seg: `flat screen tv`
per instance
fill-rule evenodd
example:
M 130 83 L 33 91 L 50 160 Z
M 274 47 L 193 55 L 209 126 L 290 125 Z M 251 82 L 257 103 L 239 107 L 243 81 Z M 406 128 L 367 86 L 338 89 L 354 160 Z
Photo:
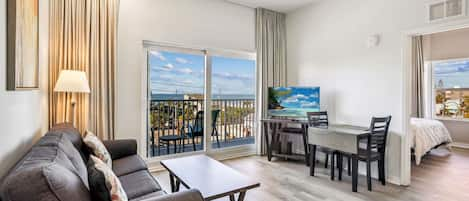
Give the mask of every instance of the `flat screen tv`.
M 306 117 L 306 112 L 316 112 L 320 110 L 320 87 L 270 87 L 268 90 L 268 115 L 272 117 L 295 117 L 302 118 Z

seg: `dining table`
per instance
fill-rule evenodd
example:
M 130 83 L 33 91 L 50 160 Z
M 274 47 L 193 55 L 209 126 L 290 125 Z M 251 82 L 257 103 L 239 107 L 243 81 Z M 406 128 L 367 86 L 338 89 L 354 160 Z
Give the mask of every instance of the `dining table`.
M 357 155 L 360 147 L 360 143 L 367 139 L 370 134 L 369 128 L 359 126 L 337 124 L 333 125 L 316 127 L 308 127 L 308 144 L 310 151 L 310 175 L 314 176 L 315 163 L 316 159 L 316 146 L 326 147 L 338 151 L 338 153 L 346 153 L 351 156 L 352 166 L 351 170 L 352 174 L 352 191 L 357 193 L 358 175 L 358 157 Z M 340 166 L 342 161 L 338 160 Z M 340 174 L 339 179 L 341 176 L 341 172 L 338 173 Z

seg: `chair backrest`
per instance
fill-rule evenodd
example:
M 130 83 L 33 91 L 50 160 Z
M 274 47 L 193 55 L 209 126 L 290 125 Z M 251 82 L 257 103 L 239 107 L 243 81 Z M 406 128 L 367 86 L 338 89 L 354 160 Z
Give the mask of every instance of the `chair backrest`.
M 212 110 L 212 127 L 215 127 L 216 126 L 218 117 L 220 113 L 220 110 L 218 109 L 214 110 Z
M 387 139 L 387 135 L 388 133 L 391 120 L 392 116 L 388 116 L 386 117 L 373 117 L 371 122 L 370 129 L 371 133 L 370 137 L 368 141 L 368 150 L 376 150 L 379 152 L 384 153 L 386 148 Z
M 203 135 L 204 123 L 204 112 L 203 110 L 196 112 L 196 117 L 194 121 L 193 129 L 192 134 L 196 136 L 201 135 L 199 134 Z
M 320 112 L 307 112 L 307 119 L 308 117 L 309 126 L 315 127 L 328 126 L 329 124 L 328 119 L 328 115 L 327 111 L 322 111 Z

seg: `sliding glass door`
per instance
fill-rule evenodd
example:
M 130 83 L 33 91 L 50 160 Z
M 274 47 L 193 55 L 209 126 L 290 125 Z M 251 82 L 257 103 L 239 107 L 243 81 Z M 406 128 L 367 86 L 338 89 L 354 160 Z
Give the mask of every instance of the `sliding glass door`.
M 214 131 L 211 138 L 212 142 L 212 148 L 214 149 L 246 145 L 255 143 L 255 127 L 256 79 L 256 63 L 254 58 L 249 54 L 234 55 L 232 54 L 226 54 L 222 56 L 212 56 L 211 80 L 212 104 L 212 120 L 214 123 Z
M 148 102 L 147 117 L 148 131 L 146 136 L 148 148 L 148 157 L 170 156 L 176 154 L 189 154 L 193 152 L 209 152 L 214 149 L 221 150 L 225 148 L 251 145 L 255 144 L 256 67 L 255 56 L 251 53 L 201 50 L 151 45 L 146 48 L 148 75 Z
M 150 48 L 148 52 L 149 86 L 148 84 L 149 99 L 148 124 L 149 122 L 148 147 L 150 157 L 168 155 L 179 153 L 204 150 L 201 143 L 204 139 L 203 132 L 204 112 L 205 66 L 205 56 L 203 51 L 199 51 L 171 48 L 160 48 Z

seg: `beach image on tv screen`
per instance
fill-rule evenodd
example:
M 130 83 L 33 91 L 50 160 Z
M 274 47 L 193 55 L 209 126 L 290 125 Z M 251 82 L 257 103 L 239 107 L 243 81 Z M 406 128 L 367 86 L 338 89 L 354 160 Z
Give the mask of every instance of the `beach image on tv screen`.
M 299 117 L 306 117 L 306 112 L 316 112 L 320 110 L 320 88 L 318 87 L 270 87 L 268 91 L 268 112 L 269 116 Z

